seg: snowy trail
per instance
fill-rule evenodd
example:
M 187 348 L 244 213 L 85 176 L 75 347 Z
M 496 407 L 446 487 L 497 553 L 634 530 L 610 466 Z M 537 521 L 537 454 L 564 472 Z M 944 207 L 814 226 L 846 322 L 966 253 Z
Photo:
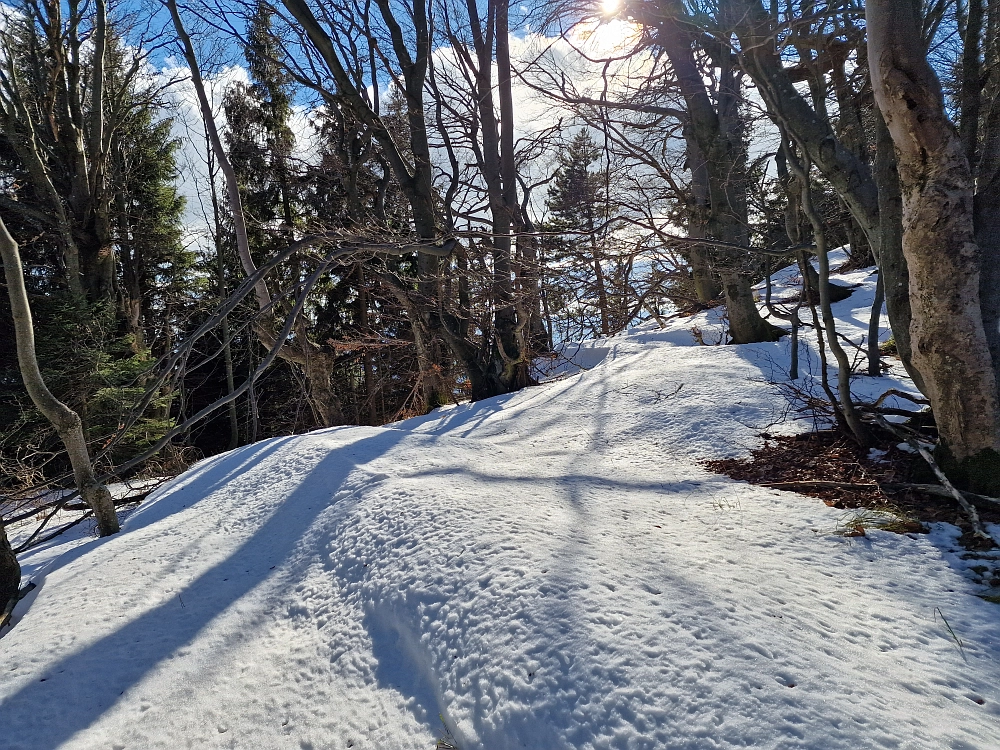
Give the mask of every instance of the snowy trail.
M 432 748 L 447 726 L 463 750 L 518 748 L 1000 748 L 1000 609 L 977 598 L 950 551 L 949 530 L 911 537 L 875 532 L 860 540 L 832 535 L 842 512 L 796 495 L 738 484 L 700 468 L 699 459 L 743 453 L 784 410 L 782 398 L 761 383 L 787 360 L 787 342 L 743 347 L 694 347 L 685 322 L 663 332 L 646 330 L 596 344 L 578 358 L 594 369 L 506 397 L 457 407 L 383 428 L 339 428 L 259 443 L 201 463 L 138 509 L 116 538 L 73 542 L 50 564 L 39 591 L 20 607 L 18 625 L 0 640 L 0 745 L 11 748 Z M 837 309 L 845 326 L 862 312 L 871 284 Z M 858 388 L 879 391 L 890 382 L 863 380 Z M 963 642 L 960 650 L 940 616 Z

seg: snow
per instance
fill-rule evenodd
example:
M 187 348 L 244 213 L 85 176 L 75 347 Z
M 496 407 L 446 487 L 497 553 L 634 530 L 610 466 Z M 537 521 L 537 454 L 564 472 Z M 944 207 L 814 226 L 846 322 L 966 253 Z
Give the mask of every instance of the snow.
M 788 404 L 767 381 L 785 378 L 789 341 L 736 347 L 696 346 L 689 328 L 716 331 L 719 314 L 708 313 L 565 349 L 580 368 L 557 362 L 550 383 L 507 396 L 448 408 L 381 428 L 336 428 L 258 443 L 202 462 L 155 494 L 126 520 L 121 534 L 102 540 L 80 535 L 25 554 L 24 567 L 39 587 L 16 609 L 17 623 L 0 641 L 0 734 L 5 748 L 431 748 L 448 732 L 462 750 L 520 748 L 991 748 L 1000 746 L 1000 617 L 969 577 L 952 527 L 938 525 L 930 535 L 899 536 L 871 529 L 863 539 L 836 535 L 844 513 L 802 496 L 735 482 L 701 468 L 703 459 L 746 454 L 763 430 L 808 430 L 809 422 L 784 422 Z M 862 286 L 836 309 L 844 333 L 856 341 L 866 330 L 875 277 L 862 270 L 843 279 Z M 898 371 L 885 378 L 856 377 L 856 392 L 867 397 L 907 384 Z M 803 371 L 818 373 L 818 363 L 803 343 Z

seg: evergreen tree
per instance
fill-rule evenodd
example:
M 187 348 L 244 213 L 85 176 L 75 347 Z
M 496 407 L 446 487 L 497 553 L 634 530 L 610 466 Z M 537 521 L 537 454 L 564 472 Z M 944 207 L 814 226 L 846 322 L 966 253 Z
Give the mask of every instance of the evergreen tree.
M 553 250 L 556 261 L 571 261 L 568 277 L 575 277 L 592 288 L 599 317 L 599 334 L 606 336 L 612 332 L 614 314 L 609 298 L 608 282 L 605 271 L 606 253 L 601 240 L 607 236 L 605 224 L 608 218 L 606 208 L 606 193 L 601 173 L 590 171 L 590 167 L 601 159 L 601 152 L 587 130 L 579 131 L 558 158 L 559 167 L 548 190 L 547 207 L 552 216 L 550 230 L 567 233 Z M 567 300 L 562 303 L 572 309 Z
M 90 198 L 81 198 L 79 176 L 64 162 L 69 156 L 58 144 L 42 149 L 56 198 L 45 193 L 45 181 L 32 172 L 33 151 L 18 143 L 19 133 L 34 129 L 44 139 L 66 136 L 47 124 L 18 120 L 0 134 L 0 214 L 17 242 L 26 268 L 25 282 L 35 316 L 35 344 L 43 378 L 55 395 L 80 415 L 87 438 L 102 445 L 118 430 L 133 403 L 144 392 L 145 374 L 154 361 L 154 344 L 162 352 L 174 331 L 183 326 L 198 287 L 191 277 L 194 258 L 181 244 L 180 219 L 183 203 L 176 193 L 175 144 L 170 137 L 170 121 L 163 118 L 159 96 L 135 76 L 133 53 L 109 23 L 103 56 L 104 152 L 89 161 L 101 172 Z M 26 397 L 14 357 L 0 356 L 0 481 L 9 487 L 63 471 L 65 462 L 48 460 L 59 444 L 52 428 Z M 99 228 L 101 252 L 112 259 L 110 281 L 84 281 L 85 295 L 74 288 L 62 232 L 65 227 L 86 246 Z M 169 400 L 160 395 L 125 435 L 120 435 L 109 458 L 116 460 L 140 453 L 170 427 Z M 52 62 L 68 53 L 38 42 L 37 29 L 25 23 L 5 47 L 21 71 L 54 70 Z M 23 100 L 38 101 L 47 90 L 37 78 L 26 77 L 16 94 Z M 76 120 L 94 124 L 95 96 L 86 96 Z M 0 352 L 14 352 L 14 329 L 0 325 Z M 5 297 L 0 302 L 0 320 L 9 321 L 11 310 Z M 92 60 L 86 60 L 85 71 L 93 78 Z M 104 273 L 103 261 L 90 270 Z M 79 208 L 79 201 L 90 202 L 90 209 Z M 63 213 L 52 209 L 56 199 Z M 27 109 L 43 117 L 42 109 Z
M 397 186 L 380 156 L 368 129 L 347 111 L 329 103 L 312 115 L 319 151 L 318 165 L 301 164 L 293 159 L 295 141 L 291 128 L 293 89 L 283 70 L 273 62 L 280 52 L 271 29 L 271 10 L 259 2 L 252 17 L 245 52 L 251 83 L 232 87 L 223 100 L 229 126 L 225 136 L 228 155 L 238 178 L 252 252 L 261 262 L 301 233 L 337 230 L 365 231 L 373 226 L 398 231 L 409 224 Z M 334 268 L 318 282 L 304 308 L 294 339 L 281 349 L 285 364 L 269 374 L 263 388 L 273 389 L 274 427 L 278 432 L 357 421 L 379 423 L 393 418 L 413 388 L 406 385 L 411 364 L 398 346 L 384 346 L 381 342 L 400 338 L 400 320 L 405 321 L 398 304 L 376 294 L 380 272 L 409 275 L 410 259 L 392 259 Z M 274 286 L 293 289 L 301 281 L 311 260 L 300 256 L 276 268 Z M 403 374 L 387 371 L 402 362 Z M 293 425 L 286 423 L 288 414 L 294 415 Z

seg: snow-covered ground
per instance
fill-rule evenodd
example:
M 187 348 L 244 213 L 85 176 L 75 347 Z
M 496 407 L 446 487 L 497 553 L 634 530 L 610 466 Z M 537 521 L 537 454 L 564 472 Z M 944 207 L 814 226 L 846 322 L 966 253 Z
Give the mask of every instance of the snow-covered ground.
M 942 525 L 929 535 L 900 536 L 876 531 L 855 540 L 833 534 L 844 513 L 802 496 L 737 483 L 702 469 L 702 459 L 746 454 L 763 430 L 807 429 L 803 422 L 775 426 L 787 410 L 783 397 L 765 382 L 785 377 L 789 341 L 740 347 L 696 346 L 689 328 L 715 331 L 715 312 L 566 349 L 583 368 L 562 364 L 559 377 L 536 388 L 379 428 L 339 428 L 258 443 L 202 462 L 156 494 L 128 518 L 121 534 L 100 541 L 81 534 L 25 555 L 25 572 L 40 586 L 18 606 L 16 625 L 0 639 L 0 745 L 11 750 L 58 748 L 431 748 L 448 732 L 461 750 L 519 748 L 940 748 L 989 750 L 1000 746 L 1000 608 L 978 598 L 954 548 L 954 530 Z M 843 279 L 860 289 L 836 308 L 843 332 L 857 341 L 865 331 L 875 278 L 862 270 Z M 857 393 L 872 395 L 905 382 L 858 377 Z

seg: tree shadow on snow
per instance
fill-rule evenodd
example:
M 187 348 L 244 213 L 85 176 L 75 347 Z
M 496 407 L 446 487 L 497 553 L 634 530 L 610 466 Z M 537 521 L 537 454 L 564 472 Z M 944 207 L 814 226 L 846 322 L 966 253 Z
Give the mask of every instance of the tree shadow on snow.
M 378 433 L 332 449 L 314 465 L 296 488 L 230 556 L 199 576 L 178 593 L 185 605 L 181 608 L 174 597 L 149 610 L 98 641 L 50 666 L 41 680 L 28 684 L 0 704 L 0 725 L 5 738 L 21 738 L 31 750 L 53 750 L 96 721 L 117 703 L 118 699 L 175 652 L 194 641 L 212 621 L 266 579 L 273 568 L 288 558 L 320 512 L 327 507 L 352 470 L 387 452 L 406 435 L 402 432 L 382 429 Z M 127 532 L 146 527 L 181 508 L 198 502 L 240 472 L 278 450 L 288 438 L 251 446 L 209 461 L 167 495 L 130 521 Z M 70 552 L 62 564 L 82 556 L 95 548 L 91 544 Z M 128 533 L 97 543 L 102 545 L 128 539 Z M 336 502 L 354 502 L 350 497 Z

